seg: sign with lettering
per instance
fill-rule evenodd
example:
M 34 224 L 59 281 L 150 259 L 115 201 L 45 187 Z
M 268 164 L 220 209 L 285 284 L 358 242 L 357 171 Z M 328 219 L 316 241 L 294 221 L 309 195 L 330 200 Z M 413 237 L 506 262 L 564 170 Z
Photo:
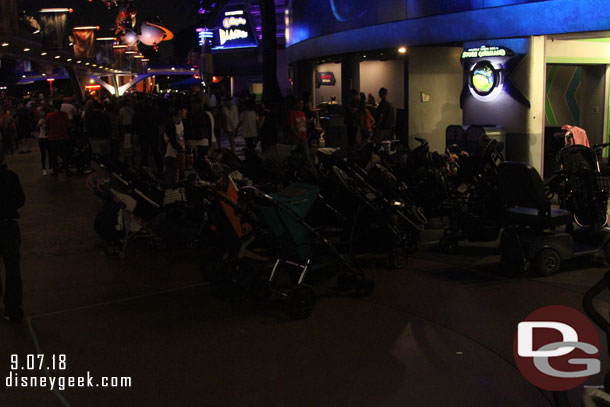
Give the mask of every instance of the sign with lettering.
M 461 58 L 464 59 L 472 59 L 483 58 L 498 57 L 513 56 L 514 52 L 507 48 L 501 47 L 492 47 L 482 46 L 477 48 L 471 48 L 463 52 Z
M 248 15 L 244 7 L 228 7 L 221 13 L 217 22 L 217 28 L 215 32 L 214 50 L 257 47 L 258 43 L 251 26 Z
M 316 75 L 316 81 L 319 87 L 320 86 L 333 86 L 336 84 L 336 80 L 333 72 L 317 72 Z

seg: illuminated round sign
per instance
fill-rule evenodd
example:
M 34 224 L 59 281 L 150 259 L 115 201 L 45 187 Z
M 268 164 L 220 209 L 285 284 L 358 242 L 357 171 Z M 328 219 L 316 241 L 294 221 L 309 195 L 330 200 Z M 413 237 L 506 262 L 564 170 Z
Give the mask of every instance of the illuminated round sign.
M 481 61 L 475 65 L 471 72 L 471 82 L 472 88 L 479 96 L 487 96 L 491 94 L 498 84 L 499 80 L 498 73 L 489 61 Z

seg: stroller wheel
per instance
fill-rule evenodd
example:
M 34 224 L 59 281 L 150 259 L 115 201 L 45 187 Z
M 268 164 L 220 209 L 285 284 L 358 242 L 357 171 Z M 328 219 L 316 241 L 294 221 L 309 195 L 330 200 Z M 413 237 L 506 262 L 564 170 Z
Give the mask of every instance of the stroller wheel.
M 371 280 L 363 279 L 358 284 L 356 288 L 355 295 L 358 297 L 367 297 L 371 295 L 374 289 L 374 281 Z
M 407 254 L 404 250 L 398 249 L 394 249 L 389 255 L 389 261 L 392 268 L 397 269 L 402 269 L 406 267 L 408 263 L 408 258 Z
M 310 285 L 301 284 L 290 290 L 286 299 L 285 309 L 290 319 L 294 320 L 307 318 L 312 312 L 315 307 L 316 298 L 314 289 Z

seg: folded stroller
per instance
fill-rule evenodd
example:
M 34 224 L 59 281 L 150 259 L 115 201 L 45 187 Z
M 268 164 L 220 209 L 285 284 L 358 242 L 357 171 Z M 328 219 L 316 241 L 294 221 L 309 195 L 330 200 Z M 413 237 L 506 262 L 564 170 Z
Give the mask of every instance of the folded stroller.
M 267 195 L 252 187 L 246 187 L 239 191 L 231 180 L 224 192 L 216 191 L 217 198 L 233 236 L 232 243 L 226 240 L 228 233 L 220 233 L 225 237 L 217 240 L 228 252 L 224 254 L 222 267 L 213 267 L 207 277 L 214 283 L 224 281 L 247 290 L 257 297 L 265 297 L 272 295 L 281 300 L 288 315 L 293 319 L 307 318 L 315 306 L 315 292 L 310 283 L 331 275 L 324 274 L 331 270 L 333 277 L 339 269 L 338 284 L 343 289 L 352 288 L 358 296 L 369 296 L 373 288 L 373 281 L 365 280 L 362 273 L 326 239 L 307 223 L 306 218 L 318 195 L 318 187 L 306 184 L 293 184 L 278 193 Z M 209 259 L 202 260 L 202 268 L 206 268 Z M 280 277 L 280 269 L 290 271 Z M 216 228 L 222 228 L 220 221 Z

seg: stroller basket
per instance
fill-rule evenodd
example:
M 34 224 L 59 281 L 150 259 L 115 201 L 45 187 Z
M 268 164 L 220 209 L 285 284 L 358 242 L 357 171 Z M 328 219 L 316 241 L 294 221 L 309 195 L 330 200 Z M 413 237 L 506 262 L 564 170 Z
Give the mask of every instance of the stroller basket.
M 262 216 L 265 223 L 276 238 L 290 240 L 294 245 L 287 244 L 288 247 L 293 246 L 291 254 L 297 256 L 296 260 L 304 262 L 310 257 L 313 236 L 312 229 L 303 221 L 313 206 L 319 192 L 319 187 L 312 185 L 296 183 L 291 185 L 283 190 L 270 196 L 266 195 L 257 197 L 255 205 Z
M 597 156 L 594 150 L 588 147 L 579 145 L 565 147 L 565 148 L 560 151 L 560 162 L 563 168 L 570 173 L 578 173 L 584 171 L 600 172 Z

